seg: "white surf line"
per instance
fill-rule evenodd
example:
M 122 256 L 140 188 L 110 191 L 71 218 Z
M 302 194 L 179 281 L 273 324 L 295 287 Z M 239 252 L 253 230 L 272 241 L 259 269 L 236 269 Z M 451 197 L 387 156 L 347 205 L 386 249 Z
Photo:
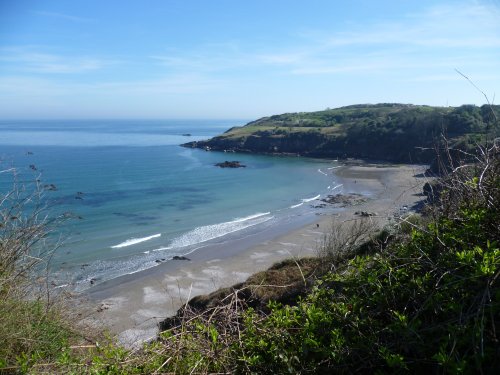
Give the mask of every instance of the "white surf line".
M 241 218 L 237 218 L 232 221 L 226 223 L 231 223 L 242 222 L 257 218 L 271 214 L 271 212 L 266 212 L 264 213 L 258 213 L 245 217 Z
M 291 206 L 288 208 L 293 209 L 301 206 L 305 203 L 306 203 L 319 199 L 321 195 L 319 193 L 317 196 L 310 198 L 301 199 L 301 202 L 297 204 Z
M 302 199 L 302 202 L 305 203 L 313 201 L 319 199 L 321 195 L 319 193 L 317 196 L 310 198 Z
M 336 185 L 336 186 L 331 189 L 334 190 L 338 188 L 343 186 L 343 184 L 340 184 Z
M 324 172 L 320 169 L 318 169 L 318 172 L 326 176 L 328 175 L 328 174 Z
M 259 213 L 241 218 L 237 218 L 231 221 L 197 227 L 183 234 L 176 238 L 167 246 L 151 250 L 154 252 L 166 250 L 170 250 L 176 248 L 183 248 L 204 243 L 211 240 L 222 237 L 232 233 L 240 231 L 253 226 L 261 224 L 273 219 L 275 218 L 269 211 L 264 213 Z M 256 221 L 255 219 L 260 219 Z
M 154 238 L 157 238 L 161 236 L 161 233 L 157 234 L 155 234 L 147 237 L 139 238 L 132 238 L 125 241 L 119 244 L 110 247 L 113 248 L 120 248 L 129 246 L 133 245 L 150 240 Z

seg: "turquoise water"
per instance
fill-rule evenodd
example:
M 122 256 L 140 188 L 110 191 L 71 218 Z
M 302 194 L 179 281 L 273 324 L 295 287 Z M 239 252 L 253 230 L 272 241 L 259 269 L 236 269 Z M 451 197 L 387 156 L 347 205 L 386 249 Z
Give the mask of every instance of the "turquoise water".
M 186 255 L 208 243 L 223 241 L 229 236 L 241 236 L 268 228 L 292 217 L 312 212 L 311 203 L 319 196 L 326 195 L 335 184 L 335 177 L 328 171 L 335 163 L 295 157 L 276 157 L 242 154 L 209 152 L 179 147 L 181 143 L 213 136 L 244 122 L 232 121 L 0 121 L 0 154 L 4 168 L 14 165 L 27 181 L 40 172 L 44 184 L 54 184 L 58 189 L 45 194 L 53 212 L 70 212 L 80 219 L 69 220 L 59 230 L 64 242 L 52 261 L 53 272 L 63 281 L 72 282 L 79 290 L 88 287 L 92 278 L 96 283 L 156 266 L 159 260 L 169 260 L 175 255 Z M 213 165 L 226 160 L 240 160 L 247 168 L 229 169 L 218 168 Z M 3 193 L 11 187 L 5 173 L 0 181 Z

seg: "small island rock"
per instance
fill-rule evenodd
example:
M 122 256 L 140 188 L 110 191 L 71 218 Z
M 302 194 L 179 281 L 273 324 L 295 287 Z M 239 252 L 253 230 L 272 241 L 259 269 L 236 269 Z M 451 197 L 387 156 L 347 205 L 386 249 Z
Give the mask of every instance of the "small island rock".
M 221 168 L 240 168 L 247 167 L 238 161 L 223 161 L 225 162 L 217 163 L 214 165 Z

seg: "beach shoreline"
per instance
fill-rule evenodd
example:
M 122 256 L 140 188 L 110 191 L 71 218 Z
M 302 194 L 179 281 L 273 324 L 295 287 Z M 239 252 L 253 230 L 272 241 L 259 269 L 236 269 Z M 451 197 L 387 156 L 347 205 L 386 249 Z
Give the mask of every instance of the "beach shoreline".
M 341 221 L 353 220 L 361 212 L 370 213 L 370 219 L 380 226 L 391 224 L 396 216 L 405 214 L 422 199 L 422 187 L 427 180 L 424 176 L 425 166 L 413 165 L 372 164 L 360 162 L 352 162 L 332 170 L 342 187 L 343 194 L 363 197 L 354 204 L 332 210 L 327 216 L 319 207 L 316 215 L 300 217 L 276 228 L 272 227 L 253 235 L 213 246 L 208 245 L 190 254 L 188 260 L 168 261 L 150 269 L 108 281 L 89 289 L 85 293 L 90 312 L 83 323 L 104 327 L 117 337 L 121 343 L 127 346 L 133 346 L 155 337 L 158 322 L 175 314 L 180 307 L 194 296 L 209 293 L 223 287 L 227 287 L 246 280 L 252 274 L 265 270 L 277 262 L 290 258 L 317 256 L 321 244 L 332 225 L 332 220 Z M 310 204 L 323 203 L 315 201 Z

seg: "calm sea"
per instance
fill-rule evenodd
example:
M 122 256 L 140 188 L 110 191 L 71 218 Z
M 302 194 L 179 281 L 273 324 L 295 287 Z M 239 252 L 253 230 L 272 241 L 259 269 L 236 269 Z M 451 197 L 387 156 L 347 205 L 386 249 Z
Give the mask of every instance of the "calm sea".
M 57 231 L 64 243 L 52 259 L 52 268 L 60 283 L 71 283 L 80 290 L 100 282 L 153 267 L 160 261 L 167 261 L 176 255 L 185 255 L 210 243 L 225 241 L 228 236 L 243 236 L 265 229 L 298 215 L 314 214 L 310 202 L 327 194 L 336 184 L 329 170 L 335 163 L 295 157 L 276 157 L 229 153 L 210 152 L 180 147 L 180 143 L 207 138 L 219 134 L 233 126 L 242 125 L 244 121 L 187 120 L 143 121 L 94 121 L 0 121 L 0 152 L 2 170 L 14 166 L 25 181 L 36 178 L 39 172 L 45 185 L 53 184 L 57 190 L 44 193 L 52 213 L 71 212 L 75 218 L 64 223 Z M 218 168 L 213 165 L 226 160 L 239 160 L 247 168 L 229 169 Z M 0 175 L 0 185 L 3 194 L 11 188 L 10 174 L 4 173 Z

